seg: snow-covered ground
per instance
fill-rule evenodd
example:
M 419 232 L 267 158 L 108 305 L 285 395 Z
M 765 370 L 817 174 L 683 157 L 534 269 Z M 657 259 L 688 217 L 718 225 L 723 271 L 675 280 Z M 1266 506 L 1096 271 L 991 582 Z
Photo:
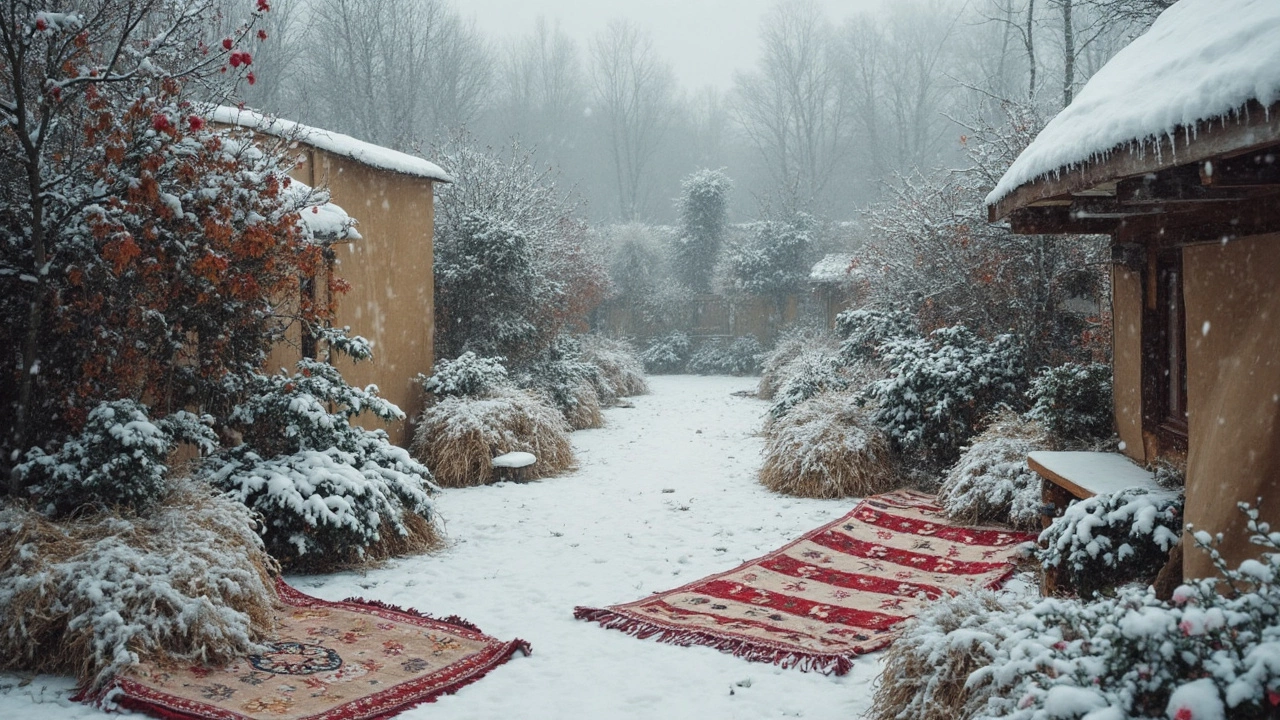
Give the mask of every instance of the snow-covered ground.
M 438 503 L 454 545 L 440 554 L 398 561 L 368 573 L 289 577 L 288 581 L 307 593 L 329 599 L 364 596 L 442 616 L 459 614 L 500 639 L 520 637 L 533 643 L 534 655 L 515 658 L 457 694 L 406 712 L 405 719 L 669 718 L 858 718 L 868 709 L 880 655 L 865 657 L 842 679 L 747 662 L 705 647 L 682 648 L 634 637 L 572 618 L 574 605 L 602 606 L 637 599 L 749 561 L 852 509 L 853 500 L 801 500 L 773 495 L 755 482 L 762 442 L 756 435 L 767 404 L 732 393 L 754 388 L 755 379 L 668 376 L 651 378 L 652 394 L 631 399 L 635 407 L 606 410 L 607 428 L 573 433 L 581 469 L 565 476 L 534 482 L 445 491 Z M 22 678 L 0 675 L 0 717 L 52 720 L 103 715 L 67 701 L 70 682 L 41 677 L 21 687 Z

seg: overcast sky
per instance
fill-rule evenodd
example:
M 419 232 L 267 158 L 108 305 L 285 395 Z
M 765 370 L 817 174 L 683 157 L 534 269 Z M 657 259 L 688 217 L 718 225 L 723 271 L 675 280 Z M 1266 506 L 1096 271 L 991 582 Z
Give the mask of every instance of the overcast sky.
M 760 20 L 776 0 L 463 0 L 456 5 L 463 13 L 473 15 L 482 31 L 491 37 L 504 39 L 529 33 L 539 15 L 558 21 L 567 33 L 578 40 L 584 51 L 586 40 L 615 18 L 625 17 L 635 21 L 651 33 L 659 53 L 672 64 L 681 84 L 692 91 L 709 84 L 726 90 L 731 85 L 733 70 L 752 67 L 757 55 Z M 878 7 L 885 0 L 818 0 L 835 22 L 864 10 Z

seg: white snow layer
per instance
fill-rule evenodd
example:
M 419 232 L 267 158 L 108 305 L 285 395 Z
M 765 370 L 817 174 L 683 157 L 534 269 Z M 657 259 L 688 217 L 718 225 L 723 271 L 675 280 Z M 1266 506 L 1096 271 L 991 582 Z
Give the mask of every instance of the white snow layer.
M 579 471 L 543 481 L 443 490 L 436 502 L 454 545 L 442 553 L 393 561 L 382 568 L 323 576 L 294 576 L 286 579 L 304 592 L 333 600 L 361 596 L 444 616 L 459 614 L 502 640 L 520 637 L 533 643 L 533 656 L 516 658 L 456 694 L 405 712 L 402 720 L 457 720 L 598 718 L 602 720 L 705 720 L 709 718 L 743 720 L 859 718 L 869 709 L 882 652 L 859 658 L 848 676 L 836 677 L 753 663 L 701 646 L 686 648 L 641 639 L 572 618 L 574 605 L 601 606 L 640 599 L 754 559 L 849 511 L 857 501 L 797 499 L 772 494 L 756 481 L 762 441 L 757 433 L 768 403 L 730 394 L 754 388 L 752 378 L 662 376 L 650 378 L 652 394 L 633 398 L 634 408 L 606 409 L 607 428 L 572 433 Z M 27 680 L 0 673 L 0 718 L 68 719 L 117 717 L 68 701 L 70 682 L 45 676 Z
M 1193 132 L 1199 124 L 1220 120 L 1227 122 L 1252 99 L 1267 107 L 1280 99 L 1280 3 L 1275 0 L 1181 0 L 1164 12 L 1146 33 L 1115 55 L 1078 93 L 1072 103 L 1054 118 L 1016 160 L 985 201 L 992 206 L 1024 184 L 1126 148 L 1141 152 L 1147 145 L 1166 137 L 1175 144 L 1180 127 Z
M 809 282 L 820 283 L 834 283 L 848 281 L 852 279 L 856 271 L 852 269 L 852 265 L 857 256 L 851 253 L 835 253 L 826 255 L 812 266 L 809 278 Z
M 444 182 L 454 182 L 453 178 L 436 164 L 421 158 L 363 141 L 343 134 L 302 125 L 291 121 L 268 117 L 256 112 L 229 106 L 222 106 L 212 109 L 210 119 L 215 122 L 249 128 L 271 135 L 292 138 L 325 151 L 350 158 L 369 166 L 398 173 Z

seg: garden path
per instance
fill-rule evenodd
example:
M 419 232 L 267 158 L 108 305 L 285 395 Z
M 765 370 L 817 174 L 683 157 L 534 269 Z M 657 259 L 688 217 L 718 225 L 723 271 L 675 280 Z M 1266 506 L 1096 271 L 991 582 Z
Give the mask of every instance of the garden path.
M 443 616 L 459 614 L 498 638 L 520 637 L 533 643 L 534 655 L 516 658 L 457 694 L 404 713 L 405 720 L 596 719 L 600 720 L 806 718 L 817 720 L 858 718 L 868 709 L 880 655 L 863 658 L 849 675 L 839 678 L 747 662 L 705 647 L 682 648 L 636 638 L 572 618 L 574 605 L 602 606 L 636 599 L 751 560 L 850 510 L 853 500 L 802 500 L 774 495 L 755 482 L 762 442 L 757 435 L 766 403 L 732 393 L 754 388 L 753 378 L 662 376 L 651 378 L 652 394 L 630 399 L 635 407 L 606 410 L 606 428 L 573 433 L 580 470 L 543 481 L 444 491 L 438 504 L 454 544 L 440 554 L 396 561 L 371 572 L 287 578 L 304 592 L 330 599 L 362 596 Z M 19 688 L 15 677 L 0 675 L 0 717 L 48 720 L 101 716 L 95 711 L 66 702 L 67 682 L 43 678 Z

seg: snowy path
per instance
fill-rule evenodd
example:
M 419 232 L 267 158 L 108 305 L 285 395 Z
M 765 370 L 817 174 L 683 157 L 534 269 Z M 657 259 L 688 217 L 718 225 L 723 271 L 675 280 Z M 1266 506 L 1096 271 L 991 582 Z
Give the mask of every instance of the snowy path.
M 333 600 L 358 595 L 441 615 L 459 614 L 500 639 L 520 637 L 533 643 L 534 655 L 516 658 L 457 694 L 407 712 L 405 719 L 490 720 L 496 718 L 546 719 L 785 718 L 842 719 L 859 717 L 868 708 L 879 657 L 863 658 L 848 676 L 835 678 L 744 661 L 706 647 L 682 648 L 636 638 L 572 618 L 574 605 L 599 606 L 638 599 L 755 558 L 852 508 L 852 501 L 799 500 L 772 495 L 755 481 L 761 443 L 756 434 L 766 404 L 730 393 L 753 388 L 752 378 L 652 377 L 653 394 L 632 399 L 636 407 L 607 410 L 607 428 L 573 433 L 581 470 L 538 482 L 446 491 L 438 503 L 455 544 L 442 554 L 399 561 L 369 573 L 288 578 L 305 592 Z M 13 688 L 16 678 L 0 675 L 0 718 L 39 717 L 43 720 L 99 715 L 84 708 L 65 704 L 61 682 L 42 691 L 44 677 L 23 688 Z

